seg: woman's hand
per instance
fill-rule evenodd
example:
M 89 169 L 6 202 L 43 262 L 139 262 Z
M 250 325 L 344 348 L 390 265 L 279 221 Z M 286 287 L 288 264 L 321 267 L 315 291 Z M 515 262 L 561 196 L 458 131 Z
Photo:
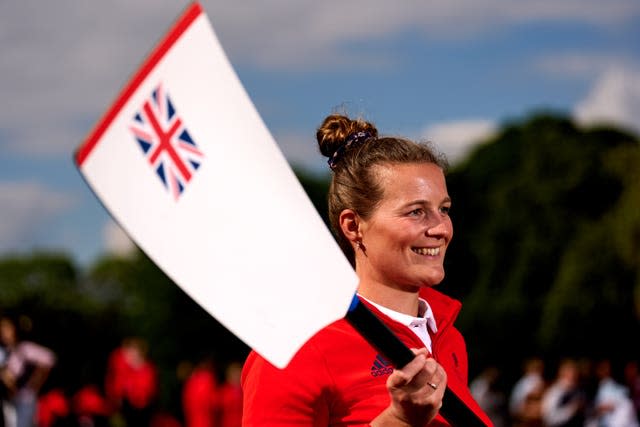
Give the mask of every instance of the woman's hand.
M 371 426 L 377 427 L 388 426 L 402 426 L 423 427 L 433 420 L 441 407 L 447 380 L 446 372 L 433 358 L 427 357 L 428 353 L 426 349 L 414 350 L 416 357 L 402 369 L 396 369 L 389 377 L 386 385 L 391 397 L 390 406 L 371 422 Z

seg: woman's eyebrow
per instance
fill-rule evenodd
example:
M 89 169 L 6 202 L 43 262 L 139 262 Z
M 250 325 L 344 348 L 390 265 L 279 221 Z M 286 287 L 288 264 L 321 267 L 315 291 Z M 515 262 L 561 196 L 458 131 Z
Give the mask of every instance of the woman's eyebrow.
M 432 204 L 428 201 L 423 199 L 418 199 L 406 203 L 405 206 L 409 206 L 419 204 L 424 205 L 428 205 Z M 446 197 L 442 199 L 439 203 L 439 204 L 448 203 L 452 203 L 452 201 L 451 197 L 447 196 Z

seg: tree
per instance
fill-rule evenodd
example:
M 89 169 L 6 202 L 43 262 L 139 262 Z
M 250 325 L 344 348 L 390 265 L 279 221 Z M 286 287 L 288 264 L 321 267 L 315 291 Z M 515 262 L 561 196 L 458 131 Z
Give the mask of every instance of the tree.
M 628 343 L 617 340 L 605 331 L 614 324 L 624 325 L 637 336 L 640 324 L 631 304 L 640 268 L 637 249 L 639 220 L 638 173 L 640 144 L 634 135 L 613 129 L 579 129 L 566 117 L 539 114 L 521 122 L 508 124 L 497 136 L 483 144 L 448 175 L 449 189 L 454 201 L 453 221 L 458 238 L 453 241 L 447 263 L 448 278 L 443 290 L 465 299 L 459 325 L 466 333 L 472 352 L 481 366 L 498 363 L 515 368 L 525 356 L 541 352 L 553 357 L 577 354 L 585 356 L 595 355 L 594 334 L 605 341 L 608 354 L 620 354 L 628 349 Z M 508 343 L 510 350 L 507 356 L 504 352 L 504 343 Z

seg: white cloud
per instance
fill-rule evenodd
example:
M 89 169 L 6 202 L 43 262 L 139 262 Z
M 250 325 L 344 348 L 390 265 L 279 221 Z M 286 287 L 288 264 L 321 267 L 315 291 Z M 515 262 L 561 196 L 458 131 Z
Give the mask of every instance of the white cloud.
M 204 3 L 222 40 L 234 58 L 271 68 L 301 68 L 312 69 L 351 66 L 367 66 L 382 59 L 344 48 L 346 43 L 387 38 L 409 31 L 416 31 L 431 39 L 465 39 L 533 22 L 581 23 L 601 28 L 614 30 L 629 23 L 640 14 L 640 4 L 635 0 L 614 0 L 607 2 L 595 0 L 534 0 L 525 2 L 504 0 L 462 0 L 454 2 L 443 0 L 425 2 L 421 0 L 407 0 L 400 3 L 387 1 L 355 0 L 347 2 L 336 0 L 317 2 L 293 0 L 281 0 L 276 2 L 243 2 L 244 7 L 211 1 Z
M 2 206 L 0 226 L 0 251 L 12 251 L 30 249 L 37 246 L 39 242 L 46 240 L 44 236 L 47 232 L 47 226 L 50 226 L 56 217 L 71 209 L 75 203 L 74 199 L 67 195 L 48 188 L 38 183 L 30 182 L 0 182 L 0 206 Z
M 484 141 L 494 135 L 497 130 L 497 126 L 493 121 L 482 119 L 469 119 L 467 120 L 462 120 L 438 123 L 427 127 L 421 132 L 421 136 L 430 141 L 441 151 L 446 155 L 450 163 L 453 164 L 463 159 L 475 145 Z
M 137 246 L 134 243 L 119 225 L 112 220 L 109 220 L 103 227 L 102 233 L 104 242 L 105 249 L 108 253 L 119 256 L 126 257 L 132 255 Z
M 135 69 L 188 2 L 171 0 L 155 0 L 94 2 L 21 0 L 0 2 L 0 76 L 0 91 L 4 101 L 0 111 L 0 128 L 4 132 L 1 149 L 32 154 L 64 154 L 78 146 L 91 126 L 104 111 Z M 364 0 L 315 2 L 294 0 L 228 2 L 205 0 L 203 4 L 227 51 L 236 64 L 243 63 L 279 70 L 331 70 L 358 67 L 368 69 L 392 66 L 392 59 L 376 53 L 353 49 L 354 43 L 387 39 L 412 31 L 424 34 L 428 38 L 469 38 L 534 21 L 577 22 L 613 30 L 628 24 L 640 14 L 640 3 L 636 0 L 563 0 L 540 0 L 521 2 L 502 0 L 462 0 L 457 2 L 409 0 L 400 3 Z
M 9 129 L 3 149 L 23 153 L 52 154 L 69 153 L 78 146 L 88 130 L 88 126 L 97 119 L 137 65 L 172 19 L 167 6 L 141 8 L 138 3 L 110 2 L 84 2 L 62 1 L 57 4 L 27 0 L 23 2 L 4 2 L 0 4 L 0 48 L 4 57 L 0 64 L 0 91 L 3 95 L 3 105 L 0 109 L 0 129 Z
M 573 111 L 574 118 L 583 125 L 608 124 L 620 126 L 640 133 L 640 76 L 640 69 L 614 66 L 603 70 L 586 96 L 575 105 Z M 497 124 L 491 120 L 479 119 L 470 119 L 436 123 L 428 126 L 420 132 L 420 136 L 434 143 L 436 147 L 445 153 L 452 164 L 464 158 L 475 145 L 492 137 L 498 130 Z M 595 72 L 594 68 L 586 65 L 591 61 L 585 61 L 585 67 L 579 66 L 576 69 L 591 73 Z
M 640 71 L 615 67 L 608 70 L 598 79 L 589 92 L 574 108 L 574 116 L 578 122 L 585 124 L 607 124 L 620 125 L 640 133 Z
M 547 0 L 536 0 L 524 2 L 517 2 L 505 0 L 481 2 L 490 4 L 491 12 L 503 17 L 504 23 L 510 24 L 528 21 L 550 21 L 559 22 L 566 21 L 587 24 L 603 28 L 613 29 L 629 21 L 640 14 L 640 7 L 635 0 L 624 0 L 609 2 L 603 2 L 595 0 L 567 0 L 563 1 Z
M 640 133 L 640 70 L 617 67 L 610 67 L 600 75 L 587 95 L 575 105 L 573 114 L 575 119 L 584 125 L 609 124 L 621 126 Z M 498 131 L 498 125 L 491 120 L 479 119 L 470 119 L 436 123 L 428 126 L 420 132 L 420 137 L 429 140 L 440 150 L 446 154 L 449 161 L 453 164 L 463 159 L 475 145 L 492 137 Z

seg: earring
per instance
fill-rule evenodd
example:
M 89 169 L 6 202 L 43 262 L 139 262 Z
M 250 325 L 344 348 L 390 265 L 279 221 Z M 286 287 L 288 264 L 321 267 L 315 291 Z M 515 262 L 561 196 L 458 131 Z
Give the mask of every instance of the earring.
M 356 248 L 356 249 L 360 249 L 360 250 L 362 249 L 362 245 L 360 241 L 359 240 L 355 242 Z

